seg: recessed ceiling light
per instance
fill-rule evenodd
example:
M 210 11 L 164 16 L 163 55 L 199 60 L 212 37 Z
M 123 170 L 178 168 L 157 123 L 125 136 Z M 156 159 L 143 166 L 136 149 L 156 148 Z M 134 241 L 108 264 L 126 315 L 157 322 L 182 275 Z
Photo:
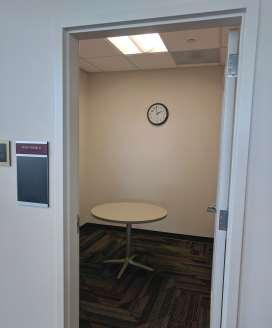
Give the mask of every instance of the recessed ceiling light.
M 128 55 L 129 54 L 137 54 L 142 52 L 128 36 L 120 36 L 118 37 L 109 37 L 108 40 L 115 46 L 124 54 Z
M 153 33 L 149 34 L 145 34 L 128 36 L 111 37 L 107 39 L 114 44 L 122 53 L 127 55 L 132 54 L 147 53 L 166 52 L 168 51 L 159 34 L 157 33 Z

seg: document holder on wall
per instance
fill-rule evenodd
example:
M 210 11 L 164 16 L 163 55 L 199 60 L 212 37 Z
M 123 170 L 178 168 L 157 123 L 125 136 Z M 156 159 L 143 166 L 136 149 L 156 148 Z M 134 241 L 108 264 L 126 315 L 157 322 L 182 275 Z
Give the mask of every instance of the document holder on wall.
M 49 207 L 49 169 L 48 142 L 16 142 L 17 177 L 17 199 L 19 204 L 38 207 Z

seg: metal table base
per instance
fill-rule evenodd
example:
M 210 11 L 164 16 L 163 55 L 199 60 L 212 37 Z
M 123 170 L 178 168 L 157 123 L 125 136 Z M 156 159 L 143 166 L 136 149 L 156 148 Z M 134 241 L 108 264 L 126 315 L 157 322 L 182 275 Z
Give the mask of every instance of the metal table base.
M 150 271 L 154 271 L 154 269 L 148 266 L 142 264 L 138 262 L 134 261 L 134 257 L 135 259 L 136 255 L 131 255 L 131 231 L 132 225 L 133 224 L 129 223 L 127 225 L 127 232 L 126 251 L 126 256 L 125 258 L 117 259 L 112 259 L 104 261 L 104 263 L 108 263 L 117 264 L 123 263 L 123 265 L 119 273 L 118 274 L 117 279 L 120 279 L 123 274 L 129 265 L 132 265 L 142 269 Z

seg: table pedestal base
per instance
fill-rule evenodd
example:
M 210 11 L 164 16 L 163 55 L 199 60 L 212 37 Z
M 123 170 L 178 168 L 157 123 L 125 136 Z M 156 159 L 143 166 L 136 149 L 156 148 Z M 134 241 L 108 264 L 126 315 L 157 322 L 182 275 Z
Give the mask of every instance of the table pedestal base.
M 134 257 L 135 259 L 136 255 L 131 255 L 131 228 L 132 224 L 128 223 L 130 224 L 127 224 L 127 237 L 126 252 L 126 256 L 125 258 L 117 259 L 112 259 L 104 261 L 104 263 L 108 263 L 117 264 L 123 263 L 123 265 L 119 273 L 118 274 L 117 279 L 120 279 L 123 274 L 127 268 L 129 264 L 145 270 L 152 271 L 154 271 L 154 269 L 148 266 L 142 264 L 138 262 L 134 261 Z

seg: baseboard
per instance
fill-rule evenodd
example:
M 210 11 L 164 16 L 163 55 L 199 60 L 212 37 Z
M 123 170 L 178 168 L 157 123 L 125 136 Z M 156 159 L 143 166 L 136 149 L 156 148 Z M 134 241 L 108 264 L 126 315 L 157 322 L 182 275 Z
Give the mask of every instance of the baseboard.
M 214 238 L 210 237 L 197 236 L 193 235 L 189 235 L 181 234 L 166 232 L 150 230 L 145 229 L 133 228 L 133 233 L 135 234 L 139 233 L 143 233 L 151 235 L 158 235 L 163 236 L 167 238 L 179 239 L 184 240 L 200 241 L 205 242 L 213 243 Z M 126 231 L 126 227 L 121 226 L 117 226 L 87 222 L 81 226 L 81 229 L 88 229 L 89 226 L 93 227 L 102 228 L 107 230 Z

